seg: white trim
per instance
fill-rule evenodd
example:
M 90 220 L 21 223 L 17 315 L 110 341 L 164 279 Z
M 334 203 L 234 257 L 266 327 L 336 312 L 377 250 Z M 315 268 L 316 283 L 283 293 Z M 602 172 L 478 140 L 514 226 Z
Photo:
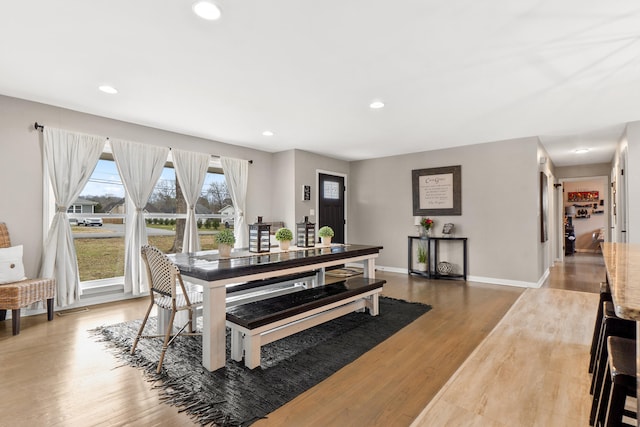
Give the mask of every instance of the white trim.
M 392 267 L 381 266 L 377 265 L 375 270 L 397 273 L 408 274 L 408 270 L 406 268 Z
M 529 282 L 495 278 L 478 276 L 474 276 L 468 275 L 466 282 L 472 282 L 492 284 L 504 286 L 510 286 L 528 288 L 540 288 L 550 274 L 550 270 L 548 268 L 541 278 L 536 282 Z M 404 274 L 409 274 L 407 269 L 405 268 L 392 267 L 376 265 L 376 270 Z
M 60 309 L 55 306 L 54 311 L 65 311 L 77 308 L 85 307 L 89 307 L 101 304 L 128 300 L 138 298 L 148 298 L 148 293 L 135 296 L 130 293 L 126 295 L 123 291 L 124 285 L 121 283 L 118 290 L 113 289 L 106 292 L 102 292 L 98 295 L 94 296 L 82 294 L 76 302 Z M 47 312 L 46 308 L 28 309 L 21 309 L 21 317 L 43 314 Z M 11 319 L 11 311 L 7 309 L 7 319 Z M 100 289 L 99 287 L 93 289 Z
M 492 278 L 479 276 L 467 276 L 467 281 L 492 284 L 506 286 L 510 286 L 526 288 L 539 288 L 545 280 L 543 279 L 537 283 L 533 282 L 519 281 L 515 280 L 505 279 Z M 548 275 L 548 269 L 547 272 Z

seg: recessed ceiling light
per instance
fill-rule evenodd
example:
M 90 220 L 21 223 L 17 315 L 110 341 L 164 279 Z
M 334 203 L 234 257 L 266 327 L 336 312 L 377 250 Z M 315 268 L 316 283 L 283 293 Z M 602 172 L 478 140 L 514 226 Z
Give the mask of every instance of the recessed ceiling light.
M 589 152 L 589 149 L 587 148 L 579 148 L 581 149 L 577 149 L 576 148 L 575 153 L 579 154 L 583 154 Z
M 368 106 L 372 109 L 380 109 L 384 107 L 386 105 L 381 101 L 374 101 Z
M 272 131 L 266 130 L 261 134 L 264 136 L 271 137 L 269 136 L 274 136 L 274 133 Z
M 109 85 L 101 85 L 97 88 L 101 91 L 108 94 L 117 94 L 118 92 L 119 91 L 115 88 Z
M 216 20 L 220 18 L 221 12 L 219 8 L 214 4 L 208 1 L 199 1 L 194 3 L 192 7 L 194 13 L 203 19 L 208 20 Z

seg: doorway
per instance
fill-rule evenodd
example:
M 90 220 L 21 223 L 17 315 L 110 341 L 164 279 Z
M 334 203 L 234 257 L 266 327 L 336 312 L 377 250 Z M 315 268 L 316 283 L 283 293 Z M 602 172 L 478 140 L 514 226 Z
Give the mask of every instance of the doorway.
M 564 256 L 571 256 L 577 253 L 600 253 L 600 241 L 610 241 L 608 234 L 608 222 L 610 204 L 608 176 L 594 176 L 592 177 L 571 178 L 561 179 L 562 187 L 562 199 L 560 205 L 564 220 L 561 240 L 564 244 Z
M 346 190 L 345 181 L 345 176 L 322 172 L 318 172 L 318 228 L 327 225 L 334 230 L 334 235 L 331 242 L 340 243 L 345 243 L 345 239 L 346 235 L 345 230 L 346 223 L 345 206 L 345 194 Z

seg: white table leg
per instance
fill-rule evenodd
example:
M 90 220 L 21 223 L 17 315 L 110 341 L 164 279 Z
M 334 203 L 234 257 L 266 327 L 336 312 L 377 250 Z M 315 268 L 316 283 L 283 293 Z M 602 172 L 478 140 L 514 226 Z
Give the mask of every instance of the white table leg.
M 216 370 L 225 366 L 226 360 L 226 301 L 226 290 L 224 286 L 210 288 L 205 286 L 204 290 L 203 311 L 202 353 L 203 361 L 203 365 L 207 370 L 212 371 Z

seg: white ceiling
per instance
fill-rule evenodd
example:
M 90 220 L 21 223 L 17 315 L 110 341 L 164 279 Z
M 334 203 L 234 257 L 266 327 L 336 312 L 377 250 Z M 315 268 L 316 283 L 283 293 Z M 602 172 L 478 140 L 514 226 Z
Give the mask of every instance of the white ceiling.
M 442 1 L 424 0 L 218 0 L 223 16 L 218 22 L 203 21 L 192 13 L 190 0 L 34 0 L 26 1 L 3 1 L 0 7 L 0 94 L 8 95 L 177 132 L 273 152 L 298 148 L 344 159 L 362 159 L 528 136 L 540 136 L 556 166 L 575 163 L 575 145 L 608 146 L 598 160 L 576 160 L 580 163 L 609 161 L 625 122 L 640 120 L 640 5 L 635 0 L 573 0 L 551 1 L 529 0 Z M 108 82 L 120 91 L 116 96 L 99 93 L 97 86 Z M 370 110 L 367 105 L 377 98 L 387 103 L 383 110 Z M 270 138 L 261 134 L 267 128 L 276 134 Z

